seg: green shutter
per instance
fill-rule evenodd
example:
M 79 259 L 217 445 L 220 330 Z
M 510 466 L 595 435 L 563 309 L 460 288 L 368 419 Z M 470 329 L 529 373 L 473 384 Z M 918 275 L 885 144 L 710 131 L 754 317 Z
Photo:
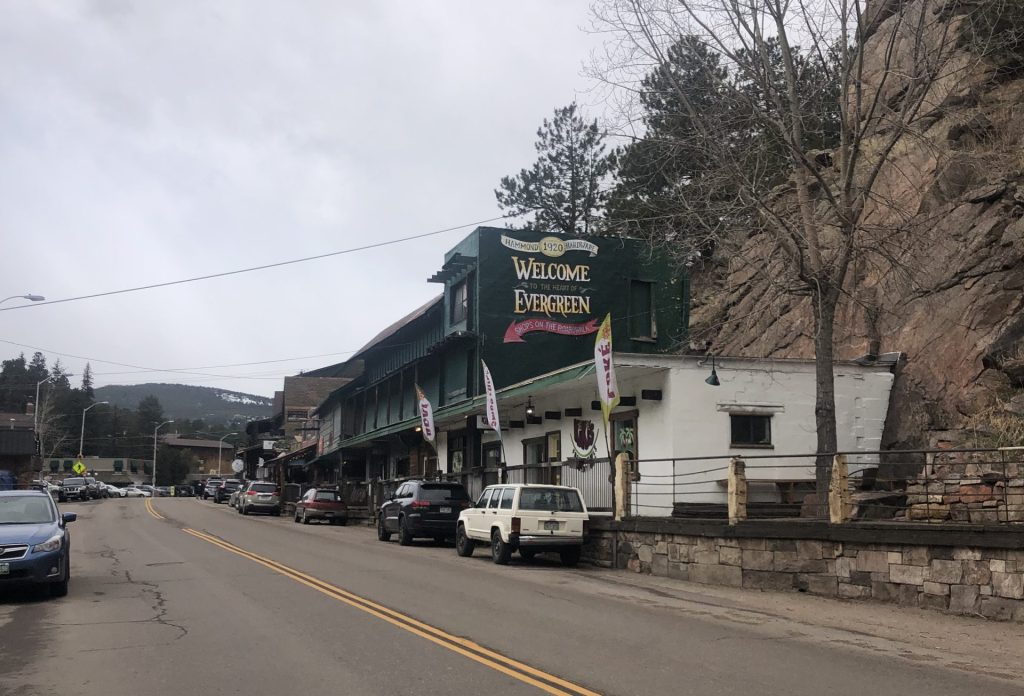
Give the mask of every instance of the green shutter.
M 123 460 L 114 460 L 113 467 L 115 472 L 122 472 L 124 467 Z
M 133 473 L 137 473 L 138 471 L 138 467 L 137 462 L 133 461 L 130 461 L 130 472 Z
M 49 467 L 51 472 L 57 472 L 60 467 L 60 460 L 51 460 L 49 463 Z
M 63 461 L 63 470 L 66 471 L 71 471 L 72 469 L 73 464 L 73 460 L 68 459 Z

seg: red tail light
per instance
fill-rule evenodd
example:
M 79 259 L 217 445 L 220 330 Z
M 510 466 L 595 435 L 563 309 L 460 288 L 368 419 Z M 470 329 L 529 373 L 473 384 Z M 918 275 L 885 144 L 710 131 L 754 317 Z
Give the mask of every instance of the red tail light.
M 519 534 L 521 530 L 521 518 L 517 517 L 511 517 L 511 532 L 515 534 Z
M 410 504 L 412 508 L 430 508 L 430 502 L 421 500 L 419 501 L 414 501 Z
M 253 490 L 251 490 L 246 492 L 246 494 L 249 496 L 253 496 L 257 494 L 257 492 Z

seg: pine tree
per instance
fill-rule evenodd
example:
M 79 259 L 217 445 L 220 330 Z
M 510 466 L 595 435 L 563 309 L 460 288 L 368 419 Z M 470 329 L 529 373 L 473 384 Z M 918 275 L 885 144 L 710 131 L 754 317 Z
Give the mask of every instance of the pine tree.
M 91 368 L 91 364 L 87 363 L 83 372 L 81 384 L 81 390 L 91 401 L 94 397 L 93 381 Z
M 517 215 L 532 215 L 525 227 L 544 231 L 557 231 L 567 234 L 591 234 L 596 220 L 602 212 L 605 195 L 600 185 L 612 169 L 613 161 L 605 152 L 602 135 L 595 121 L 588 125 L 579 114 L 577 104 L 573 104 L 556 110 L 552 121 L 545 119 L 537 133 L 538 139 L 535 145 L 539 158 L 530 169 L 524 169 L 515 177 L 503 177 L 495 194 L 499 206 L 503 211 Z

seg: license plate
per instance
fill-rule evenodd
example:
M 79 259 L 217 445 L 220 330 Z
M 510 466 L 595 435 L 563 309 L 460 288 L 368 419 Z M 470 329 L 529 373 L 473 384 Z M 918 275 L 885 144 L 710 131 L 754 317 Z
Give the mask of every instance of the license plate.
M 269 500 L 270 496 L 268 495 L 260 495 L 258 496 L 259 500 Z
M 544 530 L 558 530 L 560 523 L 557 521 L 544 521 Z
M 7 562 L 0 562 L 0 575 L 10 575 L 10 564 Z
M 440 513 L 443 514 L 448 514 L 452 512 L 452 508 L 450 507 L 441 507 L 440 509 Z

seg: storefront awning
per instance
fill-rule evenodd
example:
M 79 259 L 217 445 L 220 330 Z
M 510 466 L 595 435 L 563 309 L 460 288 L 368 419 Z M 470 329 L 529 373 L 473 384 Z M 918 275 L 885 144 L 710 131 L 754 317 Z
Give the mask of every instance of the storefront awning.
M 526 395 L 536 395 L 541 391 L 556 385 L 582 380 L 594 374 L 594 365 L 588 362 L 571 366 L 512 385 L 497 391 L 498 402 Z M 409 419 L 350 438 L 341 442 L 335 452 L 347 448 L 358 447 L 392 434 L 414 429 L 420 422 L 418 417 Z M 475 413 L 483 414 L 486 401 L 484 394 L 437 410 L 434 414 L 435 423 L 442 426 L 454 419 Z

